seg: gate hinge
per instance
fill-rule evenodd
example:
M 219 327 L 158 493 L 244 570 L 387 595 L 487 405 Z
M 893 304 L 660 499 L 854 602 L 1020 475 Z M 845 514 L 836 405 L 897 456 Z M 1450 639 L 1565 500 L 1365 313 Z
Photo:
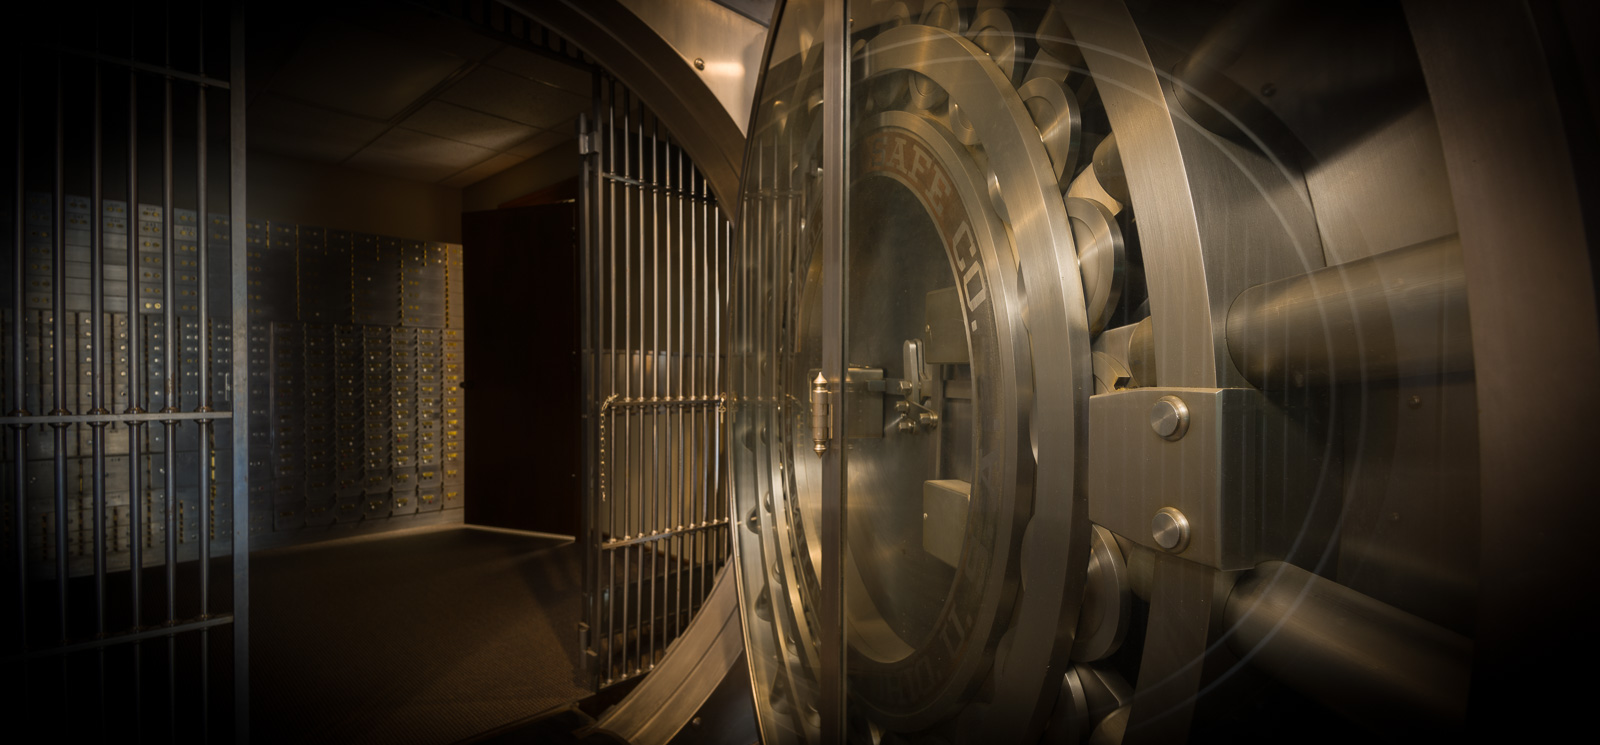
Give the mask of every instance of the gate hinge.
M 831 402 L 826 378 L 820 371 L 812 382 L 810 395 L 812 414 L 812 437 L 814 441 L 814 450 L 819 456 L 826 452 L 831 435 Z

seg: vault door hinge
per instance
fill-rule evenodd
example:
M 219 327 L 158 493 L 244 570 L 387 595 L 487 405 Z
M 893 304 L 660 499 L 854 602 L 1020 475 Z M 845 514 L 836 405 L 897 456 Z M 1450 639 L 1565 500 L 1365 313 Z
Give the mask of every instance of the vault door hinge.
M 812 415 L 812 437 L 814 441 L 814 451 L 820 456 L 826 452 L 831 436 L 832 405 L 826 377 L 819 371 L 812 381 L 810 396 Z

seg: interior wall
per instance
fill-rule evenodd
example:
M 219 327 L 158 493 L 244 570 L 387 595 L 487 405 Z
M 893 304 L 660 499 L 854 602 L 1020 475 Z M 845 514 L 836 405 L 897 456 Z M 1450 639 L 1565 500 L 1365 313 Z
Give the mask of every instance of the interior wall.
M 581 160 L 574 140 L 559 146 L 461 190 L 461 211 L 468 212 L 498 209 L 502 205 L 535 192 L 577 177 L 580 170 Z
M 354 232 L 401 236 L 415 240 L 460 243 L 463 190 L 369 174 L 353 169 L 313 163 L 253 150 L 248 155 L 247 182 L 250 219 L 278 221 Z

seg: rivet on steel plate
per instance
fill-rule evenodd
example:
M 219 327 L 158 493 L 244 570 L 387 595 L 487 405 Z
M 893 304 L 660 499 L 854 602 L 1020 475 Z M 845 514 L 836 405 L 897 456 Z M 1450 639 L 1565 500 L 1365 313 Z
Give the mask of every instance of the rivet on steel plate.
M 1163 507 L 1154 514 L 1151 524 L 1152 536 L 1157 546 L 1166 551 L 1174 553 L 1180 552 L 1186 548 L 1190 532 L 1188 519 L 1178 510 L 1170 507 Z
M 693 60 L 693 64 L 696 69 L 703 71 L 705 68 L 705 61 L 701 58 L 697 58 Z
M 1176 396 L 1167 395 L 1161 398 L 1153 405 L 1150 414 L 1150 424 L 1155 433 L 1168 441 L 1176 441 L 1183 437 L 1189 425 L 1190 415 L 1186 404 Z

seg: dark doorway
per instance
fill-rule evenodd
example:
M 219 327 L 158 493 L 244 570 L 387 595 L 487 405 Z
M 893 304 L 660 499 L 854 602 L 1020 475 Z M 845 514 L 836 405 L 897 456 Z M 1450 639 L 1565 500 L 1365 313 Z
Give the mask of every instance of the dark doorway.
M 473 268 L 465 273 L 465 350 L 468 379 L 464 381 L 467 427 L 465 475 L 475 494 L 465 507 L 467 524 L 576 536 L 580 529 L 581 403 L 579 300 L 574 203 L 560 203 L 465 213 L 462 220 L 465 261 Z

